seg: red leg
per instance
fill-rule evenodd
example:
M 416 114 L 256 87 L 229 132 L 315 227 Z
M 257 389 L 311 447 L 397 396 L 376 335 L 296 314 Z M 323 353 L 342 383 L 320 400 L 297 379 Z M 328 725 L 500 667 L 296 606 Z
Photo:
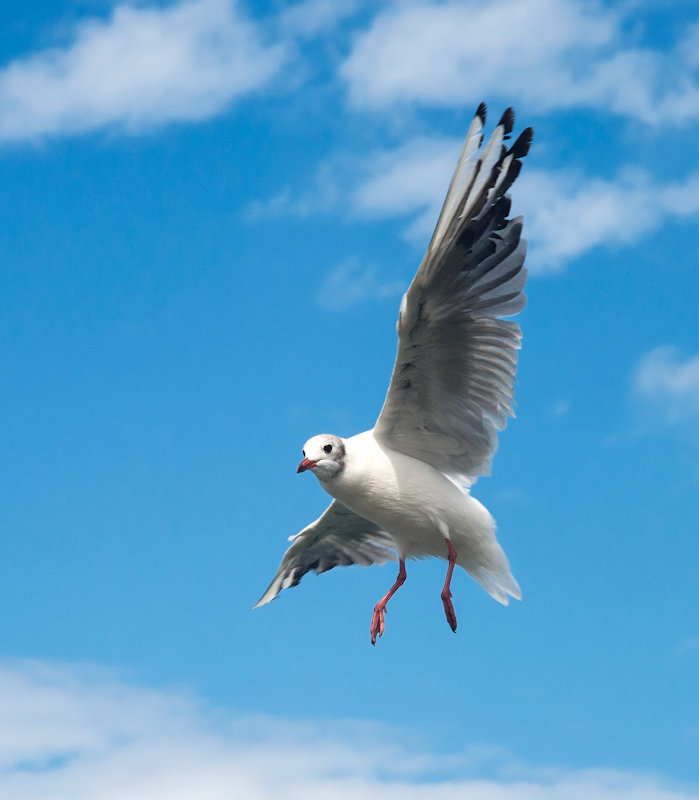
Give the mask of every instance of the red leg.
M 456 632 L 457 625 L 457 621 L 451 597 L 450 584 L 457 556 L 456 551 L 450 539 L 446 539 L 448 551 L 448 567 L 445 581 L 441 596 L 447 621 L 454 632 Z
M 377 636 L 382 636 L 384 631 L 384 614 L 386 610 L 387 603 L 400 586 L 405 582 L 406 577 L 405 560 L 399 559 L 399 572 L 396 581 L 383 598 L 379 602 L 374 609 L 370 631 L 372 645 L 375 645 Z

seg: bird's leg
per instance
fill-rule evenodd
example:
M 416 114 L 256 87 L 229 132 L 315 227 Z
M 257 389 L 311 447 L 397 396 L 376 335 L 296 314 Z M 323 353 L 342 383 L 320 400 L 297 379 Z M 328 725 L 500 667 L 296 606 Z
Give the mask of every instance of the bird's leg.
M 405 562 L 404 559 L 399 559 L 399 572 L 395 582 L 389 590 L 379 602 L 374 609 L 370 631 L 372 645 L 375 645 L 377 636 L 382 636 L 384 631 L 384 614 L 386 610 L 387 603 L 400 586 L 405 582 L 406 576 Z
M 451 597 L 450 584 L 457 556 L 456 551 L 450 539 L 445 539 L 448 550 L 448 567 L 445 581 L 441 596 L 447 621 L 454 632 L 456 632 L 457 625 L 457 621 Z

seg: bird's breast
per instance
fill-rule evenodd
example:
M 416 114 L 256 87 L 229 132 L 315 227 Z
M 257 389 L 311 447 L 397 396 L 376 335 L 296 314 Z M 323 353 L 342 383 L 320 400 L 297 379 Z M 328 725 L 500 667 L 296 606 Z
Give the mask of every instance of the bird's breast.
M 427 464 L 404 454 L 385 449 L 361 433 L 358 444 L 347 439 L 347 455 L 344 468 L 339 477 L 323 485 L 329 493 L 356 513 L 382 527 L 397 538 L 427 531 L 432 531 L 447 519 L 448 509 L 463 502 L 465 494 L 443 475 Z

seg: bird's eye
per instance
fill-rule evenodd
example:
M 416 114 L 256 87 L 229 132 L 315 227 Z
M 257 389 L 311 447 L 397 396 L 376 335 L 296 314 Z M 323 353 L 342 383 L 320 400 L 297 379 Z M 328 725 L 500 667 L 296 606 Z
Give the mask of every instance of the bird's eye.
M 302 450 L 302 453 L 305 458 L 306 455 L 305 450 Z
M 332 445 L 330 444 L 326 444 L 323 448 L 324 452 L 329 454 L 332 450 Z

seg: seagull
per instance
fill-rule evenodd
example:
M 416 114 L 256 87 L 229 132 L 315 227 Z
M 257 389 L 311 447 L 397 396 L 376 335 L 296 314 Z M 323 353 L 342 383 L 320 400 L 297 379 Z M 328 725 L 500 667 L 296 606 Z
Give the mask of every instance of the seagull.
M 523 217 L 509 218 L 511 201 L 507 193 L 518 174 L 533 139 L 533 130 L 527 127 L 509 148 L 506 144 L 514 127 L 514 111 L 507 108 L 486 145 L 482 146 L 487 106 L 481 102 L 471 124 L 431 240 L 414 279 L 402 299 L 397 326 L 398 352 L 386 399 L 374 428 L 346 439 L 329 433 L 311 437 L 305 444 L 297 473 L 311 471 L 334 500 L 319 518 L 293 536 L 274 579 L 254 608 L 267 604 L 284 589 L 297 585 L 309 570 L 320 574 L 337 566 L 379 564 L 398 559 L 399 573 L 393 585 L 374 607 L 370 628 L 371 644 L 384 634 L 386 605 L 406 579 L 406 559 L 438 557 L 448 562 L 441 598 L 447 622 L 455 633 L 458 626 L 451 591 L 452 574 L 457 563 L 496 600 L 507 606 L 510 596 L 521 600 L 521 590 L 511 571 L 506 555 L 496 539 L 494 518 L 469 490 L 478 477 L 489 474 L 499 432 L 504 429 L 508 416 L 513 417 L 513 387 L 521 338 L 520 326 L 510 318 L 524 307 L 526 241 L 521 236 Z

